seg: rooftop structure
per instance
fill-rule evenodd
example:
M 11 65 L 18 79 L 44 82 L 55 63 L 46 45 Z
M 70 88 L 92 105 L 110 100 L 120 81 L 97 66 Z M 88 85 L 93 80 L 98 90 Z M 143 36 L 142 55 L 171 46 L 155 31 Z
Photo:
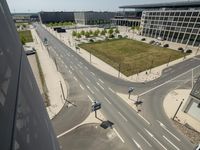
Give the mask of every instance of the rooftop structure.
M 148 9 L 163 8 L 187 8 L 185 9 L 192 8 L 196 8 L 200 7 L 200 1 L 181 1 L 183 2 L 178 2 L 162 3 L 158 3 L 148 4 L 132 5 L 121 6 L 118 8 L 127 9 Z

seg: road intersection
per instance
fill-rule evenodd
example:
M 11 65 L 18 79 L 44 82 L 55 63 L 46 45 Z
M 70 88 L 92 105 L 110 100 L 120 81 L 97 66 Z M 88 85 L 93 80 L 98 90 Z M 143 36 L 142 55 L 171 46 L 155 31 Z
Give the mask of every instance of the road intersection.
M 69 100 L 74 101 L 78 107 L 72 107 L 68 108 L 64 107 L 58 116 L 52 121 L 57 135 L 59 135 L 69 130 L 84 120 L 88 115 L 91 109 L 91 102 L 98 99 L 102 104 L 102 113 L 107 119 L 114 123 L 114 127 L 113 129 L 119 137 L 122 143 L 128 145 L 129 149 L 151 150 L 158 150 L 162 149 L 169 150 L 187 150 L 192 149 L 193 145 L 178 131 L 174 127 L 172 123 L 165 114 L 163 107 L 163 100 L 166 94 L 172 90 L 184 84 L 186 80 L 191 79 L 191 68 L 194 68 L 200 65 L 199 59 L 192 58 L 169 68 L 163 71 L 163 75 L 159 78 L 153 81 L 144 84 L 142 83 L 135 83 L 117 78 L 101 71 L 94 67 L 83 59 L 79 55 L 53 36 L 40 25 L 36 25 L 37 31 L 41 39 L 47 38 L 49 43 L 50 51 L 50 55 L 57 60 L 56 61 L 64 77 L 68 83 L 70 88 L 69 91 Z M 143 101 L 142 108 L 142 112 L 138 113 L 116 94 L 116 92 L 127 93 L 128 87 L 134 87 L 135 89 L 134 94 L 139 95 L 141 100 Z M 193 74 L 198 75 L 198 71 Z M 170 82 L 176 80 L 180 82 Z

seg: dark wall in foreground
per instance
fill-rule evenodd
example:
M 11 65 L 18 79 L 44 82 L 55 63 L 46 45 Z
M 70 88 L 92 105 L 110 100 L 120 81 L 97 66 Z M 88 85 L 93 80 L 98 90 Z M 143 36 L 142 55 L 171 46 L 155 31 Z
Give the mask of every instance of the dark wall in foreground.
M 32 72 L 26 56 L 23 51 L 10 13 L 7 4 L 5 0 L 0 0 L 0 150 L 55 150 L 59 149 L 59 147 L 44 105 L 42 98 L 40 94 Z

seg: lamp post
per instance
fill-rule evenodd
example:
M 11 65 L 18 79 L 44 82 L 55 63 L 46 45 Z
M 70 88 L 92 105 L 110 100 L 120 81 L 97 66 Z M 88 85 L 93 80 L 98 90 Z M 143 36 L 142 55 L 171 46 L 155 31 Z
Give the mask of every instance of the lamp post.
M 172 119 L 173 120 L 174 120 L 179 110 L 183 103 L 184 99 L 183 99 L 180 104 L 175 113 Z

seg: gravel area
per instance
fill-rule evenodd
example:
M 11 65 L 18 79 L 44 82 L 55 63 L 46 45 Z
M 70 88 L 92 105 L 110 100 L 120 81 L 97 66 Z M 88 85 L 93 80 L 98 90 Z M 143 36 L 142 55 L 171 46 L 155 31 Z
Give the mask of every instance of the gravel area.
M 179 121 L 174 121 L 175 124 L 182 133 L 187 137 L 188 137 L 191 142 L 191 143 L 195 144 L 199 144 L 200 140 L 200 133 L 195 130 L 187 124 L 184 124 L 184 125 L 178 122 Z

